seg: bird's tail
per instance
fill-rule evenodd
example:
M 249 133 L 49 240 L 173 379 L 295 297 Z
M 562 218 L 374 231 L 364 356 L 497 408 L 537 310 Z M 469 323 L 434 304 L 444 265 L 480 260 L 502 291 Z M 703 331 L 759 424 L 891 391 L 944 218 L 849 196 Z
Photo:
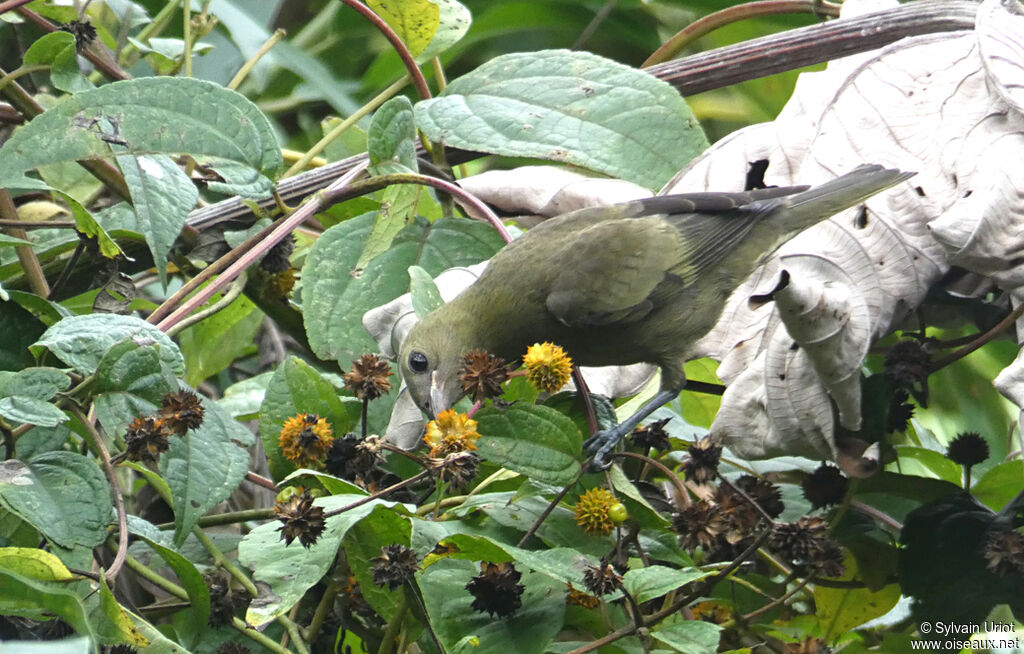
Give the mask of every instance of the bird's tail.
M 915 173 L 886 168 L 875 164 L 864 164 L 839 177 L 797 194 L 788 197 L 783 200 L 786 210 L 782 212 L 791 228 L 801 230 L 824 219 L 863 202 L 874 195 L 912 177 Z

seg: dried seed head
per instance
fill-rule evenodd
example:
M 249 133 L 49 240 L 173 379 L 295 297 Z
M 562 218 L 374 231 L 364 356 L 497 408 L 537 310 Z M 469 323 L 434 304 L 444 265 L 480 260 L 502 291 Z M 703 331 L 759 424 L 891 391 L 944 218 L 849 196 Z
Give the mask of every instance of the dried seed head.
M 930 362 L 930 355 L 919 341 L 913 340 L 906 340 L 898 343 L 889 350 L 884 363 L 884 372 L 899 388 L 914 388 L 925 382 L 929 374 Z
M 154 463 L 158 460 L 160 453 L 167 451 L 169 447 L 169 439 L 171 432 L 161 419 L 151 416 L 143 416 L 134 419 L 130 424 L 125 434 L 126 448 L 125 454 L 129 460 L 142 462 L 147 464 Z
M 353 369 L 343 375 L 345 386 L 360 400 L 373 400 L 386 394 L 391 390 L 392 386 L 388 378 L 393 374 L 386 359 L 375 354 L 365 354 L 357 361 L 353 361 Z
M 374 583 L 379 586 L 388 586 L 390 590 L 395 590 L 408 581 L 412 579 L 415 573 L 419 568 L 419 560 L 414 550 L 402 544 L 396 543 L 382 547 L 380 556 L 374 558 L 371 568 Z
M 480 461 L 480 457 L 469 451 L 450 453 L 442 459 L 428 459 L 428 465 L 439 480 L 456 489 L 465 488 L 476 476 Z
M 618 589 L 622 588 L 623 581 L 622 577 L 611 563 L 603 559 L 598 566 L 587 565 L 584 572 L 584 584 L 586 589 L 592 594 L 600 597 L 609 594 Z
M 691 504 L 675 515 L 673 522 L 673 528 L 679 535 L 680 545 L 691 553 L 700 548 L 706 551 L 710 550 L 726 527 L 725 522 L 715 506 L 704 499 Z
M 683 468 L 688 480 L 698 484 L 705 484 L 714 479 L 716 475 L 723 447 L 714 439 L 709 434 L 690 446 L 687 459 L 683 464 Z
M 519 583 L 521 575 L 510 562 L 494 563 L 482 562 L 481 573 L 471 579 L 465 587 L 474 598 L 471 606 L 475 611 L 503 618 L 513 615 L 521 606 L 521 598 L 526 586 Z
M 658 450 L 664 452 L 672 449 L 668 435 L 664 428 L 671 418 L 665 418 L 638 427 L 633 430 L 629 437 L 633 443 L 643 448 Z
M 735 480 L 734 485 L 757 503 L 773 519 L 778 517 L 784 511 L 784 505 L 781 499 L 781 492 L 778 487 L 766 480 L 752 475 L 743 475 Z
M 168 428 L 179 436 L 184 436 L 188 430 L 194 430 L 201 426 L 204 419 L 205 411 L 197 394 L 188 390 L 181 390 L 163 395 L 159 414 Z
M 500 397 L 503 392 L 502 385 L 508 378 L 508 371 L 504 360 L 483 350 L 473 350 L 464 355 L 462 367 L 459 374 L 459 380 L 463 389 L 475 402 L 488 398 Z
M 985 544 L 984 555 L 988 569 L 999 576 L 1008 576 L 1013 575 L 1024 576 L 1024 534 L 1019 531 L 1006 529 L 998 529 L 990 531 Z
M 813 509 L 840 504 L 845 497 L 849 483 L 847 478 L 842 474 L 838 467 L 826 464 L 822 464 L 813 472 L 805 477 L 801 483 L 804 496 L 812 505 Z
M 965 432 L 960 434 L 950 442 L 946 455 L 952 461 L 963 466 L 973 466 L 984 462 L 990 456 L 990 450 L 987 442 L 978 432 Z
M 297 538 L 305 549 L 316 543 L 325 528 L 325 518 L 323 508 L 312 503 L 314 499 L 308 489 L 293 495 L 286 500 L 277 502 L 275 506 L 275 513 L 282 526 L 277 529 L 281 532 L 281 538 L 288 546 Z

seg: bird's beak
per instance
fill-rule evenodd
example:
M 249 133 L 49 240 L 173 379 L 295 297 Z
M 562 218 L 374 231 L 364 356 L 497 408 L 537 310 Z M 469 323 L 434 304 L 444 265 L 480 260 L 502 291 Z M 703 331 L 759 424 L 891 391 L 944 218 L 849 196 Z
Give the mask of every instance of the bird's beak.
M 449 408 L 449 403 L 447 397 L 447 390 L 438 376 L 437 371 L 431 372 L 431 382 L 429 399 L 430 407 L 430 414 L 435 418 L 443 411 Z

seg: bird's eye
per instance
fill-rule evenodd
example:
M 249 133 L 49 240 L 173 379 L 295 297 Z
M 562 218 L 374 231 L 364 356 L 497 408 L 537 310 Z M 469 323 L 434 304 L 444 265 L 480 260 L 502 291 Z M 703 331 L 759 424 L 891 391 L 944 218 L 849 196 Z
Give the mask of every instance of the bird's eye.
M 410 370 L 416 373 L 423 373 L 427 371 L 428 365 L 428 360 L 425 354 L 419 351 L 414 351 L 410 353 L 408 363 Z

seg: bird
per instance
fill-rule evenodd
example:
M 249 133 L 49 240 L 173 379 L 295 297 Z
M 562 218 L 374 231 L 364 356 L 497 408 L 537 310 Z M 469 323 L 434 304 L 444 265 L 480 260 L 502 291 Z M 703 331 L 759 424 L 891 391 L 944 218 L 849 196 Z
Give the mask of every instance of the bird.
M 464 395 L 458 377 L 465 353 L 480 349 L 510 362 L 520 359 L 531 344 L 548 341 L 564 348 L 577 366 L 597 366 L 654 363 L 661 369 L 661 383 L 656 395 L 616 427 L 597 432 L 584 443 L 594 468 L 606 468 L 608 456 L 620 439 L 654 411 L 678 396 L 687 383 L 684 368 L 690 347 L 715 326 L 731 293 L 784 243 L 807 228 L 900 183 L 915 174 L 868 163 L 818 186 L 773 187 L 742 192 L 710 192 L 664 195 L 607 206 L 580 209 L 542 222 L 498 251 L 478 280 L 455 298 L 422 318 L 410 331 L 399 352 L 399 366 L 410 395 L 420 410 L 435 418 Z

